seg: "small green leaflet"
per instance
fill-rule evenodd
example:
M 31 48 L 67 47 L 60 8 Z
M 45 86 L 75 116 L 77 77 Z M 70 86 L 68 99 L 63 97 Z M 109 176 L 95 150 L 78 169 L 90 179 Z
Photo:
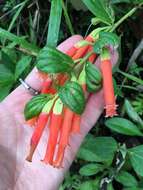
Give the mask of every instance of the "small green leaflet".
M 137 174 L 143 177 L 143 145 L 141 145 L 128 149 L 128 152 L 131 163 L 134 169 Z
M 81 86 L 76 82 L 70 81 L 72 82 L 67 82 L 64 86 L 59 89 L 58 93 L 61 100 L 66 106 L 74 112 L 78 114 L 82 114 L 83 110 L 84 112 L 85 104 L 85 100 L 84 93 Z
M 139 126 L 142 130 L 143 126 L 143 120 L 141 118 L 132 106 L 130 102 L 128 101 L 130 100 L 125 99 L 125 110 L 129 117 L 130 118 L 135 122 L 140 125 Z
M 79 189 L 77 190 L 98 190 L 100 185 L 100 181 L 101 181 L 100 177 L 97 177 L 96 175 L 96 179 L 90 180 L 86 180 L 88 181 L 82 180 L 85 181 L 81 183 Z
M 101 53 L 103 48 L 111 45 L 114 47 L 118 46 L 120 41 L 118 36 L 114 33 L 108 32 L 100 32 L 99 34 L 99 38 L 96 42 L 93 47 L 94 52 L 98 54 L 99 54 Z
M 31 99 L 26 105 L 24 111 L 25 119 L 28 120 L 34 117 L 39 115 L 41 112 L 44 106 L 48 101 L 52 99 L 52 96 L 50 95 L 45 94 L 41 94 L 41 95 L 36 96 Z
M 46 73 L 60 73 L 69 72 L 71 69 L 74 63 L 72 59 L 67 55 L 61 52 L 55 48 L 47 46 L 45 46 L 40 52 L 37 58 L 37 65 L 36 65 L 38 69 L 39 70 Z
M 104 165 L 95 163 L 96 164 L 89 164 L 85 165 L 81 168 L 80 169 L 79 173 L 84 176 L 91 176 L 96 174 L 104 170 L 105 166 L 104 168 Z
M 123 118 L 117 117 L 113 117 L 115 118 L 108 119 L 105 123 L 106 126 L 110 129 L 118 133 L 131 136 L 143 136 L 143 133 L 139 130 L 135 124 L 128 120 Z
M 104 0 L 82 0 L 84 3 L 93 14 L 102 22 L 106 24 L 110 25 L 114 23 L 114 13 L 110 3 L 108 2 L 110 1 Z
M 0 39 L 5 39 L 3 40 L 7 39 L 11 41 L 16 43 L 16 44 L 20 45 L 20 47 L 25 49 L 25 50 L 29 52 L 35 56 L 37 56 L 37 55 L 39 52 L 39 48 L 36 46 L 28 42 L 22 37 L 17 36 L 10 32 L 9 32 L 6 30 L 0 27 Z
M 117 181 L 126 187 L 133 187 L 138 185 L 138 183 L 135 177 L 126 171 L 123 171 L 119 172 L 120 173 L 116 176 L 115 180 Z
M 101 87 L 101 85 L 102 77 L 100 72 L 96 66 L 89 62 L 87 62 L 85 66 L 86 79 L 87 89 L 89 92 L 94 92 L 98 91 Z
M 27 68 L 29 66 L 32 59 L 32 57 L 30 56 L 22 56 L 20 60 L 17 62 L 15 72 L 15 79 L 17 79 Z

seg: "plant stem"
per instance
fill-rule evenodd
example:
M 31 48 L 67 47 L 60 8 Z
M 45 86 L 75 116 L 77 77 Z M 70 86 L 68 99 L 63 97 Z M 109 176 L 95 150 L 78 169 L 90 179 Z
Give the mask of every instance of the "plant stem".
M 78 70 L 80 70 L 81 66 L 87 61 L 90 56 L 91 54 L 92 56 L 93 51 L 92 51 L 88 53 L 87 53 L 85 57 L 82 59 L 81 60 L 79 63 L 75 63 L 74 68 L 78 73 Z
M 79 64 L 82 64 L 92 55 L 93 51 L 89 51 L 91 52 L 87 53 L 85 57 L 81 60 Z
M 73 29 L 71 21 L 67 11 L 67 9 L 63 0 L 62 1 L 62 7 L 63 9 L 66 22 L 72 36 L 73 34 L 74 36 L 74 29 Z
M 133 15 L 136 11 L 138 8 L 139 7 L 135 7 L 132 9 L 126 14 L 118 21 L 116 22 L 110 31 L 111 32 L 112 32 L 123 22 L 129 17 Z
M 134 87 L 127 85 L 118 85 L 118 87 L 126 88 L 129 89 L 137 91 L 139 90 L 135 87 Z

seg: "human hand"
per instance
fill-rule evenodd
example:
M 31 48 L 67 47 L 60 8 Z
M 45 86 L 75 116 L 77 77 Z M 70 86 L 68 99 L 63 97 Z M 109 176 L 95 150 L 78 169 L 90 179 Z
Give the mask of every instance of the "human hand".
M 25 158 L 28 152 L 30 139 L 32 134 L 33 129 L 23 124 L 25 123 L 23 114 L 23 110 L 26 103 L 31 97 L 31 96 L 21 85 L 11 93 L 0 105 L 0 190 L 32 190 L 37 189 L 46 190 L 57 190 L 64 177 L 65 172 L 67 171 L 75 157 L 80 145 L 82 142 L 85 136 L 97 121 L 103 110 L 104 105 L 103 98 L 103 94 L 102 90 L 95 95 L 91 95 L 88 101 L 85 111 L 82 116 L 81 125 L 81 130 L 80 134 L 76 135 L 71 135 L 69 144 L 71 145 L 65 149 L 66 151 L 64 161 L 63 168 L 59 169 L 54 168 L 50 165 L 46 165 L 40 161 L 44 157 L 43 153 L 45 152 L 45 147 L 47 144 L 48 129 L 47 128 L 38 146 L 35 154 L 32 163 L 27 162 Z M 29 85 L 38 90 L 41 88 L 42 83 L 43 82 L 39 80 L 36 69 L 34 69 L 27 78 L 26 81 Z M 83 38 L 77 35 L 70 38 L 61 44 L 58 49 L 64 52 L 66 51 L 76 43 Z M 112 61 L 115 65 L 118 56 L 116 52 L 112 52 Z M 99 65 L 99 60 L 95 63 Z

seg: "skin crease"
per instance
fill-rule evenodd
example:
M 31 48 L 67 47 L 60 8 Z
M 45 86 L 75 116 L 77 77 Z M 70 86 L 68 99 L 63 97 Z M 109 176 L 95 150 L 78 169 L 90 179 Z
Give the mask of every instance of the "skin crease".
M 4 100 L 0 105 L 0 190 L 34 190 L 38 189 L 45 190 L 58 190 L 59 185 L 63 180 L 65 172 L 68 170 L 71 164 L 75 157 L 77 151 L 85 136 L 96 122 L 103 111 L 104 104 L 103 99 L 103 94 L 102 90 L 95 95 L 91 95 L 89 99 L 85 110 L 82 117 L 81 126 L 81 130 L 80 134 L 76 135 L 71 135 L 69 143 L 71 145 L 67 147 L 65 156 L 64 161 L 63 168 L 59 169 L 54 168 L 49 165 L 46 165 L 40 161 L 44 158 L 44 154 L 46 150 L 47 141 L 48 135 L 48 129 L 45 131 L 34 155 L 32 164 L 24 160 L 28 152 L 30 139 L 32 135 L 33 129 L 25 125 L 23 113 L 24 106 L 31 97 L 31 96 L 21 85 L 16 89 L 7 97 Z M 37 71 L 35 68 L 29 75 L 26 79 L 26 82 L 36 89 L 40 89 L 42 82 L 38 77 Z M 77 42 L 83 38 L 77 35 L 71 37 L 64 42 L 58 46 L 58 49 L 65 52 L 70 48 Z M 114 65 L 117 61 L 118 56 L 117 53 L 112 50 L 112 62 Z M 100 61 L 97 60 L 96 64 L 99 65 Z

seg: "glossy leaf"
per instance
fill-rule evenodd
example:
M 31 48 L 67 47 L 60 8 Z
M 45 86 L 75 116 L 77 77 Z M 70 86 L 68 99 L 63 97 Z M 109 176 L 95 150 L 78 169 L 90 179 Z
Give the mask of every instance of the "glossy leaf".
M 86 165 L 81 168 L 80 169 L 79 173 L 84 176 L 91 176 L 96 174 L 104 170 L 104 166 L 101 164 L 88 164 Z
M 99 19 L 103 22 L 110 25 L 111 24 L 114 22 L 114 15 L 113 10 L 109 2 L 110 1 L 104 0 L 82 0 L 84 3 L 93 14 Z
M 113 131 L 126 135 L 133 136 L 143 136 L 143 135 L 140 130 L 139 130 L 135 124 L 128 120 L 123 118 L 117 117 L 113 117 L 115 118 L 108 119 L 105 123 L 106 126 Z
M 137 174 L 143 177 L 143 145 L 141 145 L 128 149 L 129 157 L 132 165 L 134 169 Z
M 59 89 L 58 93 L 60 98 L 62 102 L 74 112 L 78 114 L 82 114 L 83 110 L 84 112 L 85 104 L 85 99 L 83 91 L 81 86 L 76 82 L 67 82 L 64 86 Z
M 115 33 L 105 32 L 100 32 L 99 37 L 99 38 L 94 45 L 94 52 L 99 54 L 101 53 L 103 48 L 107 46 L 112 45 L 114 47 L 119 45 L 119 41 L 120 41 L 118 37 Z
M 46 73 L 58 73 L 69 72 L 74 64 L 72 59 L 70 57 L 56 49 L 48 46 L 45 46 L 40 52 L 37 58 L 37 65 L 36 65 L 39 70 Z
M 89 62 L 87 62 L 85 66 L 86 79 L 87 89 L 89 92 L 95 92 L 101 88 L 101 84 L 102 78 L 101 74 L 99 70 L 96 66 Z
M 39 115 L 41 112 L 44 106 L 52 97 L 51 95 L 43 94 L 36 96 L 31 99 L 26 105 L 24 111 L 25 119 L 28 120 L 34 117 Z

